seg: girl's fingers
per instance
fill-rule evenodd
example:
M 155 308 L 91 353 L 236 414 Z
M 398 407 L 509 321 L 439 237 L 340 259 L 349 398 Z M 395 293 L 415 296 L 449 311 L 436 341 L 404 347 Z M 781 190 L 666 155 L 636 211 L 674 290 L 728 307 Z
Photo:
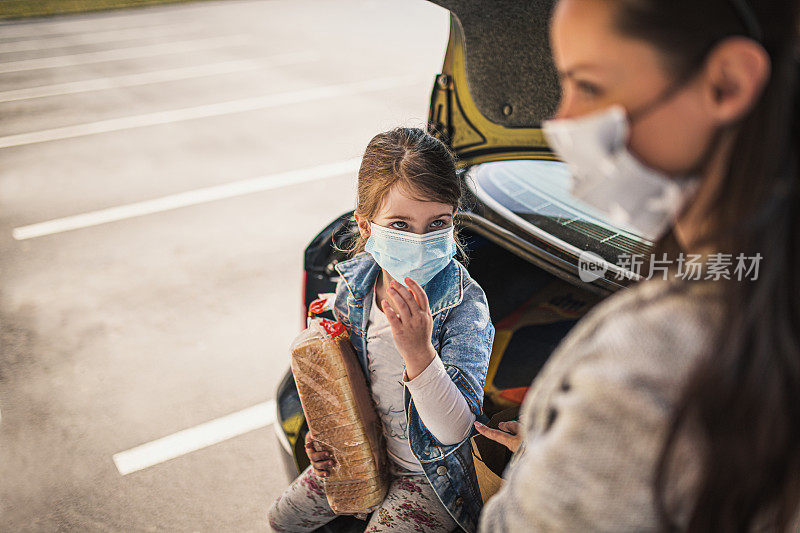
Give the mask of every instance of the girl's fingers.
M 394 306 L 400 316 L 400 320 L 404 323 L 408 322 L 410 318 L 411 314 L 411 310 L 405 300 L 400 296 L 399 292 L 391 287 L 389 287 L 387 291 L 388 296 L 389 296 L 394 304 Z
M 317 463 L 326 461 L 330 459 L 330 455 L 326 452 L 311 452 L 307 454 L 312 462 Z
M 313 467 L 319 470 L 323 470 L 324 471 L 330 469 L 333 465 L 333 461 L 331 460 L 323 460 L 321 461 L 312 461 L 312 463 Z
M 327 470 L 333 466 L 333 462 L 329 456 L 325 455 L 326 452 L 316 452 L 314 453 L 308 453 L 311 464 L 316 474 L 321 477 L 327 477 L 328 475 Z
M 392 308 L 387 300 L 382 300 L 382 307 L 385 314 L 389 322 L 391 327 L 394 328 L 396 324 L 400 324 L 400 319 L 397 315 L 393 308 Z
M 429 310 L 429 302 L 426 294 L 419 284 L 410 277 L 406 277 L 405 280 L 408 286 L 421 310 Z
M 315 451 L 313 439 L 309 436 L 311 434 L 309 433 L 306 434 L 305 443 L 305 448 L 309 451 L 306 453 L 310 453 Z
M 416 311 L 422 311 L 413 293 L 407 288 L 398 282 L 393 281 L 390 286 L 395 289 L 409 307 L 412 313 Z
M 314 443 L 313 439 L 308 437 L 309 432 L 306 437 L 305 445 L 306 453 L 312 463 L 323 463 L 332 459 L 331 454 L 327 451 L 317 451 L 314 447 Z
M 312 445 L 306 445 L 306 452 L 309 458 L 312 462 L 316 462 L 323 461 L 331 459 L 331 454 L 327 451 L 316 451 Z

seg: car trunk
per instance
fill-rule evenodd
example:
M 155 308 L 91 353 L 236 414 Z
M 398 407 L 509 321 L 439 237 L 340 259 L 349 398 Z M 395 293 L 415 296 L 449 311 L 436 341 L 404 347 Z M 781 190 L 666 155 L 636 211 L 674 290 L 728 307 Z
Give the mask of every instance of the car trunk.
M 553 2 L 538 0 L 494 0 L 490 2 L 475 0 L 430 0 L 451 11 L 449 40 L 441 74 L 437 78 L 432 91 L 428 125 L 430 130 L 451 146 L 457 154 L 461 166 L 501 159 L 554 159 L 544 139 L 540 127 L 541 121 L 553 115 L 560 97 L 560 89 L 548 41 L 548 25 Z
M 486 293 L 492 319 L 496 332 L 485 389 L 485 411 L 489 417 L 502 409 L 520 404 L 527 389 L 555 348 L 581 316 L 603 298 L 594 293 L 563 280 L 547 271 L 537 268 L 508 250 L 466 228 L 462 233 L 469 247 L 468 271 Z

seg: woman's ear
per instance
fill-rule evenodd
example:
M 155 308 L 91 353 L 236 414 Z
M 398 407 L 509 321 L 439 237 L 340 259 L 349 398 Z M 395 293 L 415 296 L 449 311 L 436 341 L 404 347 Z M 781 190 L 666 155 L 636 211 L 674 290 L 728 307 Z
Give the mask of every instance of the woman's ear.
M 705 104 L 711 117 L 721 125 L 727 125 L 740 121 L 756 104 L 769 78 L 771 67 L 769 55 L 760 44 L 751 39 L 740 37 L 731 37 L 721 42 L 710 54 L 706 63 L 704 81 Z
M 370 233 L 370 229 L 369 222 L 366 218 L 357 213 L 353 213 L 358 226 L 361 237 L 365 239 L 369 237 Z

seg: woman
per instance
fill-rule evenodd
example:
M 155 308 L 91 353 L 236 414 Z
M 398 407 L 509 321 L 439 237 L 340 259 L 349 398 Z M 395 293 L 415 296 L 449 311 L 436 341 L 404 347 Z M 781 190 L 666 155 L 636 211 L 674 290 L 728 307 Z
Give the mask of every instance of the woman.
M 532 385 L 521 409 L 519 435 L 525 438 L 506 471 L 504 487 L 483 507 L 481 531 L 647 531 L 651 530 L 732 531 L 800 529 L 800 292 L 796 276 L 800 271 L 797 175 L 797 2 L 782 0 L 558 0 L 553 12 L 551 43 L 563 90 L 556 118 L 543 126 L 552 145 L 576 174 L 576 189 L 588 201 L 608 209 L 608 198 L 619 198 L 616 216 L 657 237 L 655 257 L 672 259 L 669 279 L 648 279 L 601 302 L 570 332 Z M 709 269 L 713 258 L 761 257 L 758 273 L 743 278 L 690 280 L 680 276 L 680 256 L 692 253 L 704 258 Z M 516 448 L 519 439 L 479 427 L 479 431 Z

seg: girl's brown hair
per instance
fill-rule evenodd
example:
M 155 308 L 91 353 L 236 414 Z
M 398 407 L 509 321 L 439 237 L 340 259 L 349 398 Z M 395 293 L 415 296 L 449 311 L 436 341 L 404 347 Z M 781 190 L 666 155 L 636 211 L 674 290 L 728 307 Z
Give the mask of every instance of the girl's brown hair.
M 463 183 L 456 171 L 455 156 L 443 142 L 419 128 L 398 127 L 374 136 L 366 147 L 358 174 L 357 195 L 355 212 L 371 222 L 379 212 L 388 193 L 396 185 L 409 197 L 421 201 L 432 201 L 451 205 L 455 211 L 462 208 Z M 364 250 L 367 238 L 362 237 L 355 225 L 350 243 L 345 251 L 351 257 Z M 462 263 L 467 261 L 466 251 L 460 240 L 454 218 L 454 237 Z

